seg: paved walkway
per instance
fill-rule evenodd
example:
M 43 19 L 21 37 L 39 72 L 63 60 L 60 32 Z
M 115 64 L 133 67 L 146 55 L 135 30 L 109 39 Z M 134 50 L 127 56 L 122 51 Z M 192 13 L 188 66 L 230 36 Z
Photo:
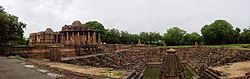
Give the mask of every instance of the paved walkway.
M 25 67 L 24 64 L 19 63 L 21 62 L 20 60 L 12 59 L 8 59 L 5 57 L 1 57 L 0 55 L 0 79 L 53 79 L 45 74 L 43 74 L 37 71 Z

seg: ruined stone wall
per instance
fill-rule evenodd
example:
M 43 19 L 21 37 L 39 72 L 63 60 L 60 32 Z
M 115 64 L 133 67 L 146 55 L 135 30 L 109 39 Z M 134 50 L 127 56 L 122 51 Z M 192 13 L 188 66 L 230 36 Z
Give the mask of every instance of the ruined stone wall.
M 33 58 L 40 59 L 46 58 L 47 55 L 46 54 L 50 51 L 46 49 L 48 48 L 39 48 L 33 49 L 33 47 L 28 47 L 26 48 L 12 48 L 12 52 L 11 50 L 10 55 L 19 55 L 23 57 Z
M 200 67 L 204 65 L 211 66 L 219 66 L 224 65 L 228 63 L 238 62 L 242 61 L 246 61 L 250 60 L 250 50 L 243 50 L 224 48 L 217 48 L 199 47 L 187 47 L 185 48 L 177 48 L 176 47 L 178 56 L 180 57 L 182 61 L 188 63 L 191 67 L 196 68 Z M 162 62 L 162 61 L 164 50 L 168 49 L 170 48 L 162 48 L 151 46 L 131 46 L 128 48 L 122 48 L 121 45 L 119 49 L 114 49 L 119 47 L 115 46 L 110 46 L 110 48 L 106 47 L 105 49 L 108 49 L 114 51 L 114 50 L 118 50 L 129 49 L 120 53 L 116 53 L 120 55 L 117 55 L 113 54 L 113 57 L 111 54 L 110 56 L 115 58 L 119 58 L 119 56 L 126 56 L 122 58 L 120 57 L 121 60 L 132 61 L 135 59 L 137 59 L 146 63 L 159 62 L 157 63 Z
M 61 47 L 60 49 L 61 57 L 71 57 L 76 56 L 75 49 L 72 47 Z
M 144 69 L 147 62 L 156 62 L 161 61 L 161 56 L 163 56 L 159 50 L 161 50 L 160 49 L 156 47 L 146 46 L 139 46 L 121 45 L 103 45 L 103 50 L 107 51 L 105 55 L 97 56 L 86 58 L 80 59 L 76 61 L 65 61 L 68 63 L 77 64 L 81 64 L 93 66 L 104 67 L 108 67 L 120 69 L 136 70 L 140 71 Z
M 50 51 L 51 48 L 55 48 L 53 47 L 45 47 L 39 46 L 41 47 L 24 47 L 26 48 L 18 47 L 12 48 L 12 51 L 10 51 L 10 55 L 19 55 L 23 57 L 33 58 L 38 59 L 48 59 L 52 56 L 49 56 L 51 52 Z M 75 49 L 72 47 L 57 47 L 60 49 L 61 57 L 70 57 L 75 56 Z
M 200 47 L 198 48 L 191 47 L 187 48 L 177 48 L 178 52 L 177 52 L 181 59 L 182 60 L 186 61 L 189 65 L 195 68 L 197 68 L 203 66 L 203 65 L 208 66 L 218 66 L 225 65 L 229 63 L 245 61 L 249 61 L 250 59 L 250 50 L 241 50 L 237 49 L 221 48 L 216 48 Z

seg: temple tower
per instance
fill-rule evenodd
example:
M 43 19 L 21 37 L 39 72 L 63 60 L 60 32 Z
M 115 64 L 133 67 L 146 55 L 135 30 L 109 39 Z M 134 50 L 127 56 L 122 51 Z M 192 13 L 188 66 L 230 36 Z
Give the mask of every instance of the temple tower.
M 186 78 L 184 76 L 184 69 L 182 65 L 181 66 L 181 62 L 179 58 L 176 54 L 177 51 L 174 49 L 170 49 L 165 51 L 168 52 L 164 54 L 164 57 L 163 62 L 161 66 L 160 73 L 160 77 L 158 78 L 163 79 L 182 79 Z

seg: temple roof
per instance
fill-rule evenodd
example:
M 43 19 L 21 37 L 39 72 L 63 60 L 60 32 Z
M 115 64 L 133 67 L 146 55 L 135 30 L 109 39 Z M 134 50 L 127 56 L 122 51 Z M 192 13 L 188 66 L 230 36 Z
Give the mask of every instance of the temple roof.
M 86 28 L 84 24 L 81 24 L 81 22 L 77 20 L 76 21 L 72 21 L 74 22 L 70 25 L 65 25 L 62 27 L 62 31 L 60 32 L 71 31 L 95 31 L 95 30 L 87 27 Z
M 82 25 L 80 21 L 77 20 L 73 22 L 72 25 L 73 26 L 82 26 Z
M 43 32 L 48 33 L 53 33 L 53 30 L 50 28 L 45 28 L 47 29 Z

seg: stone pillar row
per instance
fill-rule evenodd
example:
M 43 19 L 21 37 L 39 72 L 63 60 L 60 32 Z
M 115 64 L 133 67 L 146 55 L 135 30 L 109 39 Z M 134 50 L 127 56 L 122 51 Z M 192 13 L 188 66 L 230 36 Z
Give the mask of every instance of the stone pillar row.
M 84 42 L 91 43 L 101 43 L 101 40 L 100 33 L 98 33 L 98 39 L 96 36 L 96 32 L 93 32 L 92 35 L 90 31 L 88 31 L 86 36 L 88 37 L 84 40 L 87 40 Z M 62 34 L 62 39 L 65 38 L 66 38 L 65 42 L 66 41 L 70 41 L 70 37 L 74 36 L 81 36 L 79 31 L 78 33 L 77 31 L 77 35 L 74 34 L 76 33 L 72 32 L 66 32 L 66 37 L 64 37 Z M 83 36 L 84 36 L 86 32 L 84 33 L 83 31 Z M 97 38 L 98 40 L 99 41 L 96 40 Z

